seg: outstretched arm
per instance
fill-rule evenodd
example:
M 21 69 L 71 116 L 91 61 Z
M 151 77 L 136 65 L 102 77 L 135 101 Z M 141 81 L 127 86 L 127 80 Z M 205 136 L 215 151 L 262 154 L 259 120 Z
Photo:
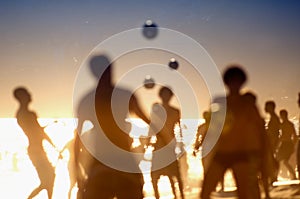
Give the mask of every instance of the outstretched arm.
M 49 142 L 55 149 L 56 147 L 48 135 L 44 132 L 43 134 L 43 138 Z

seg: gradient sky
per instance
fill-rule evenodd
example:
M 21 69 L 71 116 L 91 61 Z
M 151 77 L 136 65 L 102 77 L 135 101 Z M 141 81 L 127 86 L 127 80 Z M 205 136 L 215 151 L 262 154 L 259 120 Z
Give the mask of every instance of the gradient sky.
M 20 85 L 25 86 L 29 89 L 33 96 L 32 108 L 37 111 L 40 117 L 72 117 L 72 96 L 75 77 L 81 63 L 93 48 L 102 41 L 117 33 L 133 28 L 141 27 L 148 18 L 156 22 L 159 26 L 179 31 L 191 37 L 197 41 L 206 49 L 221 71 L 230 63 L 239 63 L 244 66 L 249 76 L 247 87 L 254 91 L 258 96 L 258 104 L 262 108 L 265 101 L 272 99 L 278 104 L 278 109 L 285 108 L 289 111 L 291 116 L 298 116 L 299 110 L 296 103 L 300 87 L 300 22 L 300 1 L 204 1 L 175 0 L 157 1 L 131 1 L 113 0 L 104 2 L 98 1 L 38 1 L 29 0 L 25 1 L 1 1 L 0 6 L 0 88 L 1 94 L 0 117 L 14 117 L 18 105 L 12 96 L 12 92 L 15 87 Z M 208 95 L 197 93 L 204 108 L 209 102 Z

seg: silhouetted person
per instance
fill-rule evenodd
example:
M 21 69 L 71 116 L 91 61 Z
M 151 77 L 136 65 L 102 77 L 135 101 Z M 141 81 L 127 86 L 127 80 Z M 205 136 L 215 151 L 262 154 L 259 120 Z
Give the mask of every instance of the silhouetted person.
M 298 177 L 300 180 L 300 168 L 299 170 L 300 166 L 300 146 L 299 135 L 298 133 L 298 139 L 297 154 L 297 166 L 298 170 L 297 168 L 298 173 Z M 300 91 L 298 94 L 298 106 L 300 109 Z M 300 115 L 299 117 L 299 123 L 298 121 L 299 127 L 298 132 L 299 134 L 300 133 Z
M 204 123 L 198 126 L 198 127 L 195 140 L 194 146 L 194 150 L 193 154 L 194 152 L 195 156 L 201 146 L 204 140 L 208 130 L 210 122 L 210 118 L 211 116 L 209 111 L 204 111 L 202 115 L 204 120 Z
M 151 121 L 154 126 L 154 130 L 152 126 L 150 126 L 150 136 L 153 132 L 152 131 L 153 129 L 157 139 L 154 145 L 154 150 L 153 154 L 152 163 L 151 177 L 156 199 L 159 199 L 158 181 L 161 175 L 165 175 L 169 178 L 173 193 L 175 198 L 177 198 L 176 195 L 175 183 L 173 177 L 177 179 L 181 196 L 182 199 L 184 198 L 183 188 L 183 184 L 180 172 L 179 163 L 177 159 L 175 150 L 176 146 L 176 142 L 174 130 L 176 124 L 180 125 L 180 110 L 170 105 L 170 101 L 173 96 L 173 92 L 170 88 L 166 87 L 162 87 L 159 92 L 159 96 L 162 102 L 163 103 L 155 103 L 152 107 L 151 117 Z M 172 160 L 168 165 L 160 165 L 163 160 L 168 158 Z M 155 132 L 155 128 L 160 129 L 158 132 Z M 165 150 L 163 153 L 160 149 Z
M 281 110 L 280 113 L 280 117 L 282 121 L 281 126 L 281 133 L 279 139 L 279 145 L 277 154 L 277 158 L 279 162 L 283 162 L 283 163 L 288 170 L 289 171 L 289 175 L 291 179 L 296 179 L 295 171 L 294 170 L 292 166 L 290 165 L 289 160 L 294 151 L 296 140 L 297 142 L 297 138 L 296 131 L 294 125 L 288 118 L 288 112 L 285 110 Z
M 199 150 L 199 149 L 202 145 L 208 131 L 208 129 L 210 124 L 211 114 L 209 111 L 204 111 L 203 113 L 203 117 L 205 121 L 204 123 L 199 126 L 197 130 L 196 136 L 193 153 L 195 157 L 196 155 L 196 154 Z M 214 154 L 214 151 L 210 151 L 210 153 L 206 155 L 202 154 L 202 161 L 203 171 L 203 175 L 204 177 L 206 173 L 210 162 Z M 220 181 L 221 185 L 221 191 L 224 191 L 224 179 L 223 177 Z
M 193 153 L 195 156 L 199 149 L 202 145 L 208 131 L 208 130 L 210 123 L 210 119 L 211 115 L 209 111 L 205 111 L 204 113 L 203 111 L 203 118 L 205 121 L 204 123 L 199 126 L 197 130 L 195 142 L 194 147 L 194 151 Z M 205 160 L 207 159 L 208 155 L 204 157 L 202 157 L 203 171 L 205 173 L 207 169 L 207 165 L 208 166 Z
M 19 125 L 27 137 L 29 142 L 29 145 L 27 149 L 29 157 L 37 172 L 40 180 L 40 185 L 35 189 L 31 193 L 28 198 L 32 198 L 38 194 L 44 189 L 46 189 L 49 199 L 52 199 L 53 188 L 55 177 L 55 170 L 52 166 L 48 159 L 42 143 L 44 140 L 49 142 L 53 147 L 55 147 L 53 143 L 46 133 L 44 132 L 44 128 L 42 128 L 38 122 L 38 118 L 35 112 L 31 111 L 28 106 L 31 101 L 31 96 L 25 87 L 19 87 L 14 90 L 14 96 L 18 101 L 20 105 L 16 115 L 17 121 Z
M 269 121 L 267 124 L 266 128 L 268 141 L 271 148 L 274 159 L 275 168 L 274 173 L 272 176 L 271 182 L 273 182 L 277 181 L 277 179 L 279 171 L 279 163 L 276 156 L 277 150 L 278 150 L 280 129 L 280 121 L 279 117 L 276 113 L 275 111 L 276 105 L 274 101 L 267 101 L 265 104 L 265 110 L 270 116 Z
M 61 150 L 61 154 L 64 150 L 68 150 L 69 152 L 68 170 L 69 172 L 70 185 L 68 193 L 68 199 L 71 199 L 71 196 L 72 190 L 76 184 L 77 180 L 77 178 L 76 174 L 77 174 L 76 170 L 75 153 L 75 137 L 68 142 L 67 142 L 63 149 Z M 75 135 L 76 137 L 76 134 Z
M 217 184 L 223 177 L 227 169 L 231 169 L 237 186 L 237 190 L 238 198 L 243 199 L 257 199 L 261 198 L 258 183 L 258 176 L 261 166 L 261 155 L 263 147 L 263 142 L 262 135 L 264 132 L 262 119 L 256 107 L 253 103 L 249 103 L 249 98 L 242 95 L 240 91 L 247 78 L 245 72 L 238 66 L 230 66 L 225 72 L 223 78 L 224 82 L 228 88 L 229 92 L 226 98 L 226 114 L 225 121 L 219 140 L 215 147 L 216 152 L 206 172 L 202 186 L 201 199 L 209 199 L 211 192 L 214 191 Z M 219 103 L 220 107 L 224 106 L 224 98 L 214 100 L 215 103 Z M 215 122 L 211 119 L 211 126 Z
M 265 194 L 265 198 L 268 199 L 270 198 L 269 190 L 269 186 L 274 182 L 273 179 L 277 179 L 278 167 L 277 161 L 275 159 L 271 149 L 268 136 L 265 130 L 264 129 L 264 124 L 265 122 L 263 118 L 261 118 L 261 128 L 263 133 L 261 134 L 263 142 L 262 155 L 261 168 L 260 166 L 261 171 L 261 175 L 260 176 L 264 190 Z M 253 93 L 249 92 L 248 92 L 243 95 L 249 104 L 253 104 L 253 106 L 256 106 L 256 97 Z
M 86 187 L 93 168 L 98 161 L 91 153 L 92 148 L 87 148 L 84 143 L 91 143 L 92 146 L 97 142 L 90 141 L 94 139 L 93 135 L 98 133 L 100 130 L 97 124 L 98 122 L 97 116 L 95 112 L 95 102 L 96 88 L 100 77 L 105 65 L 109 64 L 108 60 L 105 56 L 101 57 L 91 59 L 89 67 L 91 74 L 94 79 L 94 85 L 84 95 L 80 100 L 79 104 L 76 111 L 76 116 L 78 119 L 78 124 L 76 130 L 75 128 L 74 149 L 75 169 L 75 173 L 78 189 L 77 195 L 77 199 L 88 198 L 84 195 L 86 195 Z M 86 132 L 83 128 L 85 122 L 90 122 L 94 126 Z M 91 146 L 89 147 L 95 147 Z
M 267 125 L 267 133 L 270 141 L 270 145 L 274 154 L 276 153 L 279 142 L 279 136 L 280 124 L 280 120 L 278 116 L 275 111 L 276 105 L 274 101 L 267 101 L 265 104 L 265 111 L 270 114 L 270 119 Z
M 94 101 L 89 105 L 96 105 L 93 107 L 96 111 L 96 118 L 98 123 L 96 128 L 101 128 L 103 134 L 113 146 L 117 147 L 122 151 L 126 151 L 127 157 L 123 157 L 116 153 L 113 153 L 104 139 L 95 141 L 96 153 L 99 153 L 101 157 L 112 162 L 103 162 L 96 160 L 91 166 L 88 173 L 88 177 L 83 195 L 83 199 L 92 199 L 97 198 L 106 199 L 115 197 L 119 199 L 143 199 L 143 185 L 144 183 L 142 174 L 139 170 L 138 163 L 133 155 L 131 155 L 131 147 L 133 139 L 129 135 L 131 124 L 125 121 L 129 114 L 134 114 L 148 123 L 150 122 L 141 109 L 137 99 L 133 93 L 127 89 L 115 86 L 113 82 L 113 68 L 108 58 L 103 55 L 92 57 L 90 64 L 92 68 L 97 68 L 103 72 L 97 86 Z M 113 168 L 117 162 L 120 165 L 128 165 L 135 169 L 134 173 L 122 171 Z M 95 129 L 94 133 L 100 133 L 99 129 Z M 90 119 L 95 120 L 94 115 L 92 115 Z

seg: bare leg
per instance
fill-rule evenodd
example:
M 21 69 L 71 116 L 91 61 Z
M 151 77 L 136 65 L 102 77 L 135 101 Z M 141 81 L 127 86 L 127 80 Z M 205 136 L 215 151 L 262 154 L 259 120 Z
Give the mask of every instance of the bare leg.
M 38 194 L 40 194 L 38 193 L 44 189 L 42 186 L 42 184 L 41 184 L 36 188 L 34 189 L 28 197 L 28 199 L 32 199 L 33 198 Z
M 179 177 L 178 175 L 177 177 L 179 188 L 180 194 L 182 199 L 186 198 L 184 196 L 184 186 L 183 181 L 180 174 L 179 173 Z
M 204 176 L 204 180 L 202 185 L 202 189 L 200 198 L 203 199 L 210 199 L 210 194 L 214 191 L 216 187 L 218 182 L 222 179 L 226 170 L 227 169 L 223 167 L 216 162 L 214 161 L 212 161 L 210 166 L 207 169 Z
M 171 186 L 173 194 L 175 199 L 177 199 L 176 195 L 176 191 L 175 184 L 174 180 L 172 176 L 168 176 Z
M 32 192 L 28 197 L 28 199 L 34 198 L 35 196 L 39 194 L 39 192 L 43 190 L 44 189 L 46 189 L 48 197 L 48 199 L 51 199 L 52 198 L 53 190 L 53 184 L 51 184 L 47 186 L 46 186 L 41 183 L 37 188 L 32 191 Z
M 296 179 L 295 171 L 294 170 L 290 164 L 289 164 L 288 160 L 284 160 L 283 163 L 286 167 L 288 170 L 290 174 L 291 179 Z
M 71 199 L 72 190 L 75 185 L 76 184 L 71 184 L 68 192 L 68 199 Z
M 220 191 L 223 192 L 224 192 L 224 175 L 219 182 L 220 182 L 221 187 Z
M 48 199 L 51 199 L 52 197 L 53 191 L 53 187 L 49 187 L 48 189 L 47 187 L 47 191 Z
M 233 165 L 232 169 L 233 171 L 236 182 L 238 194 L 238 198 L 247 199 L 260 199 L 261 197 L 259 188 L 257 175 L 258 173 L 258 169 L 254 167 L 256 167 L 255 162 L 243 161 L 245 162 L 239 162 Z
M 154 191 L 155 197 L 157 199 L 159 199 L 160 195 L 159 197 L 158 183 L 159 177 L 158 179 L 155 175 L 155 178 L 152 174 L 152 183 Z
M 49 199 L 53 198 L 52 197 L 54 184 L 55 178 L 55 173 L 53 169 L 50 174 L 50 170 L 48 176 L 48 180 L 43 180 L 42 182 L 42 186 L 47 190 L 48 198 Z
M 71 196 L 72 190 L 76 183 L 76 178 L 74 178 L 70 176 L 70 185 L 68 195 L 68 199 L 71 199 Z
M 265 199 L 270 199 L 269 188 L 269 179 L 268 175 L 265 174 L 267 173 L 263 173 L 261 177 L 261 182 L 262 180 L 263 187 L 265 194 Z

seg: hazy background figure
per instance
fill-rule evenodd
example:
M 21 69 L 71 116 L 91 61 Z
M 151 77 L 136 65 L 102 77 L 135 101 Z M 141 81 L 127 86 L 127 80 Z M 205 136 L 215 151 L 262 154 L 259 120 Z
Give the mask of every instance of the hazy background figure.
M 174 197 L 177 198 L 176 193 L 174 176 L 178 182 L 180 194 L 182 199 L 184 198 L 183 185 L 182 177 L 180 173 L 179 162 L 177 159 L 175 150 L 176 148 L 176 141 L 174 129 L 177 124 L 181 129 L 180 120 L 181 115 L 180 110 L 170 105 L 170 101 L 174 94 L 172 90 L 168 87 L 162 87 L 159 91 L 159 96 L 162 102 L 153 104 L 151 114 L 151 122 L 149 135 L 156 133 L 156 142 L 154 145 L 154 149 L 153 153 L 152 162 L 151 177 L 155 195 L 156 199 L 159 199 L 158 181 L 162 175 L 168 176 L 172 189 Z M 160 164 L 163 159 L 169 159 L 174 160 L 170 164 L 166 166 Z M 161 149 L 166 150 L 163 152 L 157 151 Z M 157 129 L 161 129 L 157 132 L 155 130 Z
M 55 177 L 55 170 L 52 166 L 47 157 L 47 155 L 43 147 L 43 142 L 44 140 L 50 143 L 54 148 L 55 146 L 51 140 L 48 136 L 44 131 L 44 128 L 39 125 L 38 120 L 37 114 L 29 109 L 29 104 L 31 101 L 31 96 L 27 89 L 23 87 L 17 87 L 13 93 L 15 98 L 16 98 L 20 105 L 16 115 L 17 121 L 20 126 L 27 137 L 29 142 L 29 145 L 27 149 L 29 157 L 37 172 L 39 177 L 40 182 L 39 186 L 32 191 L 28 198 L 32 198 L 36 196 L 41 190 L 46 189 L 48 197 L 50 199 L 52 198 L 53 188 Z
M 196 135 L 195 137 L 194 150 L 193 152 L 195 156 L 197 152 L 198 152 L 204 140 L 208 130 L 210 122 L 210 119 L 211 115 L 209 111 L 204 111 L 202 115 L 203 119 L 204 119 L 204 123 L 198 126 Z
M 66 150 L 68 150 L 69 154 L 68 167 L 69 175 L 70 185 L 68 193 L 68 199 L 72 199 L 71 198 L 72 189 L 75 187 L 77 180 L 77 178 L 76 173 L 77 175 L 76 168 L 77 170 L 75 159 L 75 137 L 77 136 L 77 132 L 75 130 L 74 132 L 74 138 L 72 139 L 68 142 L 66 144 L 61 151 L 61 153 Z
M 106 162 L 95 161 L 89 173 L 88 179 L 85 187 L 84 198 L 90 199 L 97 198 L 111 198 L 115 197 L 119 199 L 143 199 L 143 177 L 138 165 L 139 163 L 131 153 L 131 147 L 133 140 L 129 135 L 131 124 L 125 121 L 131 115 L 135 115 L 149 124 L 149 120 L 143 112 L 134 94 L 126 88 L 116 87 L 113 81 L 113 68 L 107 56 L 102 55 L 92 57 L 90 64 L 103 72 L 97 86 L 94 101 L 97 121 L 98 122 L 97 126 L 101 127 L 103 133 L 115 147 L 128 152 L 128 158 L 120 157 L 120 154 L 111 153 L 110 148 L 104 148 L 100 152 L 102 157 L 105 157 L 115 162 L 119 161 L 119 164 L 129 165 L 135 168 L 136 173 L 131 173 L 117 170 L 104 163 Z M 97 140 L 96 145 L 106 145 L 103 140 Z
M 280 128 L 281 128 L 281 133 L 279 139 L 279 145 L 276 157 L 277 157 L 277 159 L 280 163 L 282 162 L 284 166 L 288 169 L 290 179 L 294 180 L 295 179 L 296 179 L 295 171 L 294 169 L 289 162 L 291 155 L 294 153 L 295 145 L 297 141 L 297 136 L 296 131 L 294 125 L 288 118 L 288 112 L 285 110 L 281 110 L 280 113 L 280 117 L 282 121 Z
M 298 179 L 300 179 L 300 143 L 299 139 L 300 129 L 300 115 L 299 113 L 299 118 L 298 122 L 299 126 L 298 132 L 299 134 L 298 133 L 298 138 L 297 153 L 297 167 L 298 175 Z M 298 94 L 298 106 L 300 109 L 300 91 Z
M 202 199 L 209 199 L 212 191 L 214 191 L 217 184 L 223 177 L 227 169 L 232 169 L 232 170 L 237 187 L 238 198 L 243 199 L 258 199 L 261 197 L 257 179 L 261 166 L 261 156 L 263 148 L 263 141 L 262 136 L 264 132 L 263 123 L 256 106 L 249 102 L 249 99 L 241 94 L 241 89 L 247 78 L 246 74 L 240 66 L 233 65 L 226 70 L 223 76 L 224 82 L 228 88 L 229 92 L 226 98 L 226 114 L 225 123 L 218 142 L 215 147 L 216 152 L 210 164 L 209 165 L 203 181 L 201 196 Z M 215 101 L 220 101 L 220 99 L 216 99 Z M 212 126 L 214 121 L 211 121 Z
M 275 102 L 270 100 L 270 101 L 265 102 L 265 112 L 269 114 L 270 117 L 268 122 L 266 126 L 267 137 L 269 141 L 269 145 L 271 148 L 271 149 L 274 159 L 275 168 L 274 173 L 271 178 L 271 184 L 277 180 L 279 172 L 279 163 L 276 156 L 277 151 L 279 143 L 280 127 L 280 121 L 279 117 L 276 113 L 275 108 L 276 110 L 276 106 Z
M 194 147 L 193 155 L 196 156 L 199 149 L 202 145 L 209 128 L 211 117 L 211 112 L 209 111 L 204 111 L 202 116 L 205 121 L 205 122 L 198 127 L 195 140 Z M 203 153 L 201 156 L 202 160 L 201 158 L 203 169 L 203 177 L 206 174 L 209 164 L 211 161 L 214 154 L 214 151 L 210 151 L 210 153 L 203 157 Z M 220 181 L 221 185 L 221 190 L 219 191 L 224 191 L 224 179 L 223 177 Z
M 280 121 L 279 117 L 276 113 L 275 111 L 276 105 L 274 101 L 267 101 L 265 104 L 265 112 L 269 114 L 270 116 L 269 121 L 267 124 L 267 128 L 266 128 L 268 136 L 270 141 L 270 145 L 272 148 L 273 153 L 275 156 L 278 146 L 279 142 L 280 128 Z

